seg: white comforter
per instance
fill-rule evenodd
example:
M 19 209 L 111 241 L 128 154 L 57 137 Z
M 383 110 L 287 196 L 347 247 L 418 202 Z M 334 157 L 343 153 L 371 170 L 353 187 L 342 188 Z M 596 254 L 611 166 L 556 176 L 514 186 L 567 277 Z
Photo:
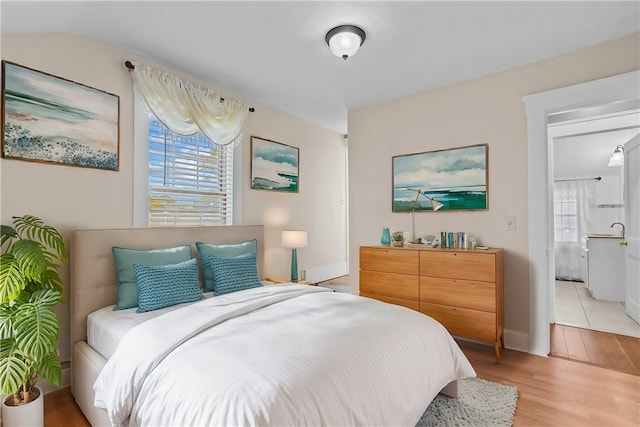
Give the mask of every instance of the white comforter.
M 163 315 L 137 326 L 124 336 L 94 385 L 96 406 L 105 408 L 113 425 L 181 426 L 292 425 L 415 425 L 432 399 L 449 381 L 475 376 L 475 372 L 453 339 L 438 322 L 418 312 L 366 298 L 332 292 L 325 288 L 302 285 L 283 285 L 262 287 L 211 298 Z

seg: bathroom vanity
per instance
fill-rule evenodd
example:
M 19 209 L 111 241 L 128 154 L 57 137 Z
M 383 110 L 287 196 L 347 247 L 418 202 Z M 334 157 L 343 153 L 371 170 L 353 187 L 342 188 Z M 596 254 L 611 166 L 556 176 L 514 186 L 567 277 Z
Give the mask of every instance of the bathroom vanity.
M 586 242 L 588 257 L 588 263 L 587 286 L 591 293 L 593 298 L 597 299 L 624 302 L 625 298 L 625 271 L 624 260 L 625 248 L 618 243 L 623 239 L 619 236 L 587 235 Z

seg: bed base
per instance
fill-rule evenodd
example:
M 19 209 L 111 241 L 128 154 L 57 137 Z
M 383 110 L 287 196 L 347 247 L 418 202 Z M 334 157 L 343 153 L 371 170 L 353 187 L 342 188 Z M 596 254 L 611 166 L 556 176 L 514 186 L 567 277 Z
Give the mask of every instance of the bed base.
M 72 363 L 74 367 L 74 373 L 71 384 L 71 392 L 76 402 L 87 419 L 93 427 L 111 426 L 106 410 L 94 406 L 94 400 L 95 394 L 93 389 L 93 385 L 102 369 L 106 365 L 106 360 L 94 350 L 84 341 L 79 341 L 74 345 L 72 355 Z

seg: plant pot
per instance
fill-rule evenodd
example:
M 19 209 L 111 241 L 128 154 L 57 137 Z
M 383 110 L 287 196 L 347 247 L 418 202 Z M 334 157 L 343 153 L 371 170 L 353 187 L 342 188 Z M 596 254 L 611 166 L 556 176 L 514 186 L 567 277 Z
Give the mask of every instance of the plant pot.
M 33 387 L 39 392 L 39 396 L 35 400 L 23 405 L 17 406 L 10 406 L 5 402 L 13 396 L 8 396 L 3 399 L 2 406 L 2 427 L 11 427 L 26 426 L 33 427 L 44 426 L 44 393 L 38 386 Z

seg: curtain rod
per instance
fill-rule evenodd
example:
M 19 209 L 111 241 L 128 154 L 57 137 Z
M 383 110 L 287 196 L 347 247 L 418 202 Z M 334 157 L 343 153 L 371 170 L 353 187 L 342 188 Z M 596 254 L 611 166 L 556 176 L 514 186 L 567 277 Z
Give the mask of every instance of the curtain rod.
M 135 69 L 135 65 L 131 62 L 128 60 L 124 63 L 127 68 L 131 71 Z M 249 107 L 249 112 L 255 112 L 255 108 L 253 107 Z M 220 100 L 223 101 L 225 100 L 221 96 Z
M 597 177 L 591 178 L 573 179 L 554 180 L 554 182 L 561 182 L 574 181 L 591 180 L 595 180 L 599 181 L 603 178 L 599 176 Z

